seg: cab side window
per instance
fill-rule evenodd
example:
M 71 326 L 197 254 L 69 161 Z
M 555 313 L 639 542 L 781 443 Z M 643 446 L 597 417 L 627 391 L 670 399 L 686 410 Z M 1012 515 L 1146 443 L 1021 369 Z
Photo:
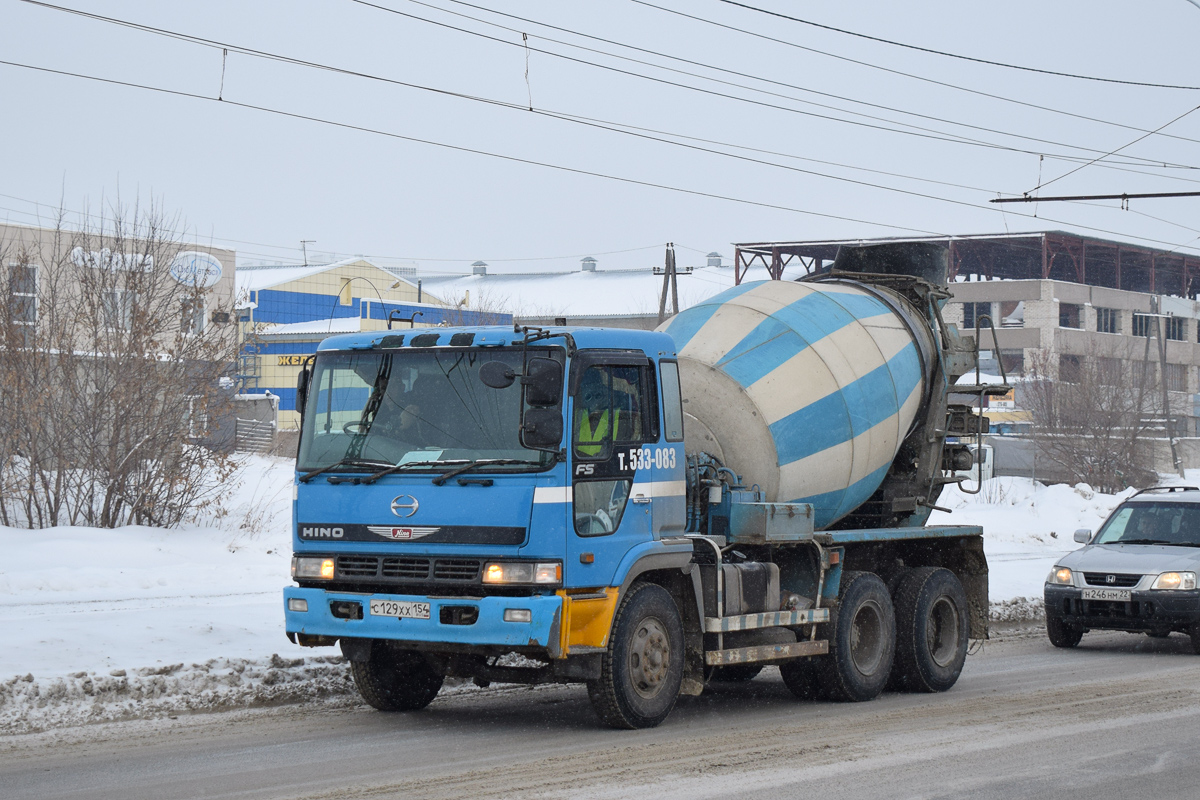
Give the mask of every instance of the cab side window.
M 641 442 L 644 438 L 645 419 L 644 382 L 642 378 L 642 368 L 636 366 L 594 365 L 585 370 L 575 401 L 573 425 L 574 437 L 574 453 L 577 458 L 606 460 L 610 457 L 613 443 Z

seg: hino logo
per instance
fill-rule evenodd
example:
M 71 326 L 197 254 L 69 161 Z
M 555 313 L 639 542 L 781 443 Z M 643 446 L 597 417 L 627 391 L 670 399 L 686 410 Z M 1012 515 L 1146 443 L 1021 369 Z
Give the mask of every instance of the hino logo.
M 1114 584 L 1116 581 L 1116 575 L 1108 574 L 1105 579 L 1107 584 Z
M 419 503 L 416 498 L 410 495 L 402 495 L 394 498 L 391 503 L 391 509 L 392 513 L 401 518 L 407 518 L 415 515 L 419 508 Z
M 300 534 L 301 538 L 332 538 L 339 539 L 344 537 L 344 529 L 340 527 L 306 527 L 300 529 Z

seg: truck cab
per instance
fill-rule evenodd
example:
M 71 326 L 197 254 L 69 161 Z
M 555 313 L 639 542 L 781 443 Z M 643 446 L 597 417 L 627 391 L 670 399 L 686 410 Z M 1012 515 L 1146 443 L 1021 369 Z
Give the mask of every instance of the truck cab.
M 621 585 L 659 556 L 690 561 L 692 545 L 681 537 L 686 516 L 682 410 L 673 343 L 665 333 L 579 329 L 519 331 L 497 327 L 340 335 L 324 341 L 299 382 L 303 419 L 296 476 L 293 577 L 297 585 L 285 590 L 286 631 L 303 645 L 340 643 L 355 666 L 386 662 L 384 651 L 434 654 L 426 685 L 441 684 L 436 672 L 486 679 L 489 658 L 515 652 L 550 664 L 563 675 L 596 673 L 595 656 L 604 650 Z M 379 705 L 405 707 L 427 702 L 425 694 L 397 699 L 381 689 L 373 694 Z M 382 677 L 366 675 L 359 684 L 381 683 Z

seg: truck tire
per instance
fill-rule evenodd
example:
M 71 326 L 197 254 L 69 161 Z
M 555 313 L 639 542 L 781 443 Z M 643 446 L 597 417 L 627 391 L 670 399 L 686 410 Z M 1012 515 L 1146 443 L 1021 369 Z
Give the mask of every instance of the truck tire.
M 923 567 L 910 570 L 899 583 L 893 595 L 896 624 L 896 650 L 889 687 L 910 692 L 939 692 L 949 690 L 956 682 L 964 665 L 968 646 L 967 595 L 956 575 L 945 568 Z
M 780 673 L 787 688 L 798 700 L 812 700 L 818 696 L 818 676 L 816 662 L 813 658 L 809 657 L 783 662 L 779 664 Z
M 886 686 L 892 666 L 896 644 L 894 610 L 886 585 L 875 573 L 847 571 L 842 574 L 837 608 L 832 611 L 829 625 L 829 654 L 816 659 L 818 690 L 827 699 L 843 702 L 857 702 L 870 700 L 878 696 Z
M 427 659 L 420 653 L 395 647 L 392 643 L 377 639 L 373 644 L 368 661 L 351 661 L 352 674 L 359 693 L 368 704 L 380 711 L 412 711 L 424 708 L 434 700 L 443 684 L 444 676 L 433 668 Z
M 1046 628 L 1048 637 L 1052 645 L 1059 648 L 1073 648 L 1081 641 L 1083 634 L 1082 628 L 1067 624 L 1059 613 L 1046 609 Z
M 600 720 L 611 727 L 626 729 L 649 728 L 659 725 L 669 714 L 678 698 L 682 682 L 685 652 L 681 617 L 675 601 L 665 589 L 654 584 L 644 583 L 633 586 L 627 593 L 616 614 L 608 646 L 602 657 L 600 678 L 588 681 L 589 698 Z

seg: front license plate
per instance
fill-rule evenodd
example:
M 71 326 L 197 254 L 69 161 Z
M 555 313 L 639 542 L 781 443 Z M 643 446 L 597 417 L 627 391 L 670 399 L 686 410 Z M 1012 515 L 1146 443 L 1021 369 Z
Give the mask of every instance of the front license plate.
M 430 602 L 406 602 L 376 599 L 370 601 L 369 608 L 371 616 L 382 616 L 417 619 L 430 619 Z
M 1082 600 L 1091 600 L 1125 602 L 1131 602 L 1131 590 L 1107 589 L 1091 589 L 1082 589 Z

